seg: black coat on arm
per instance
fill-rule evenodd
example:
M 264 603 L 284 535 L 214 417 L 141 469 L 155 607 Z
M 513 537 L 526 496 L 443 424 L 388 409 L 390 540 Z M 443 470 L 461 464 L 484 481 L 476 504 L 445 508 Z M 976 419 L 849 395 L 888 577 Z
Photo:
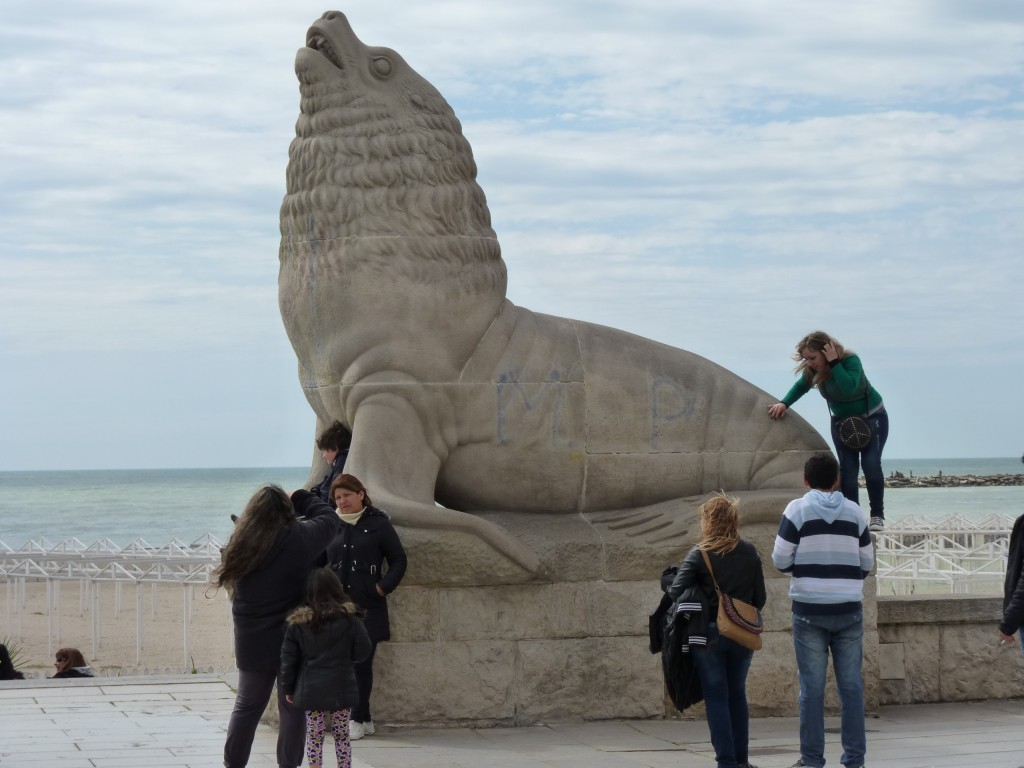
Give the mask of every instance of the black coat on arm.
M 1020 515 L 1015 522 L 1010 536 L 1007 567 L 1004 587 L 1003 616 L 998 629 L 1005 635 L 1012 635 L 1024 625 L 1024 515 Z

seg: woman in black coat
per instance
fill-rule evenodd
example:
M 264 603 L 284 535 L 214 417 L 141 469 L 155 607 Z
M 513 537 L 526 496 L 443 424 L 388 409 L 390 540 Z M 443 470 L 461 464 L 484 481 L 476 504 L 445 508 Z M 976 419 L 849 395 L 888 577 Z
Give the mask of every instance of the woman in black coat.
M 269 485 L 258 490 L 248 502 L 222 555 L 222 563 L 214 573 L 213 586 L 227 588 L 231 597 L 236 664 L 239 671 L 237 696 L 229 722 L 224 752 L 224 765 L 228 768 L 240 768 L 247 764 L 257 727 L 269 701 L 279 669 L 286 617 L 302 600 L 309 572 L 339 528 L 340 522 L 331 507 L 305 490 L 296 491 L 290 498 L 279 486 Z M 288 703 L 279 689 L 278 694 L 279 727 L 277 761 L 279 766 L 290 768 L 299 766 L 302 761 L 305 741 L 305 716 L 303 711 Z
M 710 620 L 707 650 L 695 650 L 692 654 L 704 697 L 706 716 L 718 766 L 745 768 L 748 764 L 749 717 L 745 686 L 753 652 L 732 640 L 717 634 L 718 598 L 703 555 L 707 553 L 722 593 L 753 605 L 761 610 L 766 602 L 766 589 L 761 561 L 755 547 L 739 537 L 737 505 L 733 499 L 718 494 L 700 507 L 701 537 L 682 563 L 667 593 L 675 600 L 688 588 L 697 586 L 707 598 L 707 608 Z
M 327 548 L 326 562 L 339 578 L 346 592 L 366 613 L 364 622 L 372 643 L 369 656 L 355 666 L 360 697 L 352 715 L 350 734 L 353 740 L 375 732 L 369 705 L 373 682 L 372 665 L 377 644 L 391 638 L 387 597 L 400 583 L 407 566 L 406 554 L 398 536 L 386 513 L 374 507 L 363 484 L 353 475 L 341 474 L 333 481 L 332 492 L 342 524 L 337 535 Z
M 58 649 L 55 655 L 55 661 L 56 673 L 52 676 L 56 678 L 84 678 L 95 677 L 95 673 L 88 663 L 79 649 L 71 647 Z

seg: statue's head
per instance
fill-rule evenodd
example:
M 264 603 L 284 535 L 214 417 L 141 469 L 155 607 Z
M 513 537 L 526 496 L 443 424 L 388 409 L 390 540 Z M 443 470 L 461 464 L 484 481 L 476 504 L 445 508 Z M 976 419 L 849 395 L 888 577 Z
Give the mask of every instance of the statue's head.
M 362 44 L 341 12 L 328 12 L 308 29 L 305 46 L 297 52 L 295 67 L 300 86 L 301 106 L 287 174 L 287 194 L 282 207 L 282 231 L 301 238 L 315 235 L 309 231 L 312 217 L 320 234 L 332 237 L 361 236 L 446 235 L 495 237 L 483 192 L 476 183 L 476 167 L 470 146 L 451 107 L 438 91 L 392 49 Z
M 469 143 L 455 114 L 440 93 L 392 49 L 363 45 L 342 13 L 328 12 L 311 26 L 294 64 L 302 95 L 295 139 L 290 144 L 286 194 L 282 204 L 279 293 L 282 318 L 299 361 L 301 380 L 322 423 L 351 422 L 338 393 L 340 384 L 362 380 L 378 371 L 403 372 L 417 381 L 447 378 L 462 368 L 505 299 L 507 276 Z

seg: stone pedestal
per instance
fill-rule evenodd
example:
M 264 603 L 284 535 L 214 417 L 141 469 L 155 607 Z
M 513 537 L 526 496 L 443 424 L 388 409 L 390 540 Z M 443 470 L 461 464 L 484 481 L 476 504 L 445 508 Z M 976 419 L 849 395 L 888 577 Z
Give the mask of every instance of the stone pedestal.
M 372 706 L 374 721 L 389 726 L 469 726 L 518 725 L 585 720 L 670 718 L 680 716 L 664 694 L 660 656 L 648 652 L 648 617 L 660 600 L 659 576 L 666 567 L 679 564 L 692 546 L 700 498 L 683 502 L 669 534 L 664 527 L 644 528 L 634 514 L 564 515 L 491 514 L 487 518 L 510 529 L 538 553 L 546 569 L 543 580 L 505 584 L 480 561 L 473 544 L 461 536 L 399 528 L 409 558 L 409 570 L 400 588 L 389 597 L 393 639 L 378 646 Z M 770 556 L 782 510 L 800 491 L 740 494 L 741 536 L 756 546 L 763 560 L 767 591 L 764 644 L 754 657 L 747 684 L 751 716 L 798 716 L 798 683 L 791 634 L 789 578 L 772 567 Z M 867 712 L 877 711 L 879 704 L 879 657 L 876 588 L 873 576 L 865 584 L 864 682 Z M 830 715 L 840 711 L 831 669 L 825 704 Z M 686 711 L 685 716 L 703 717 L 702 703 Z M 276 722 L 276 708 L 268 707 L 267 719 Z
M 533 583 L 476 585 L 458 583 L 459 576 L 444 569 L 444 560 L 460 561 L 458 552 L 445 553 L 449 545 L 420 531 L 400 530 L 409 554 L 410 570 L 405 582 L 390 598 L 394 638 L 378 647 L 372 705 L 375 720 L 391 725 L 524 725 L 559 721 L 674 717 L 678 715 L 664 696 L 660 657 L 648 651 L 648 617 L 660 600 L 659 577 L 666 566 L 679 564 L 692 545 L 692 535 L 659 544 L 655 534 L 626 534 L 593 516 L 488 515 L 514 532 L 539 553 L 547 571 L 547 580 Z M 790 629 L 789 579 L 771 566 L 770 554 L 782 509 L 797 493 L 773 492 L 741 496 L 741 535 L 756 545 L 763 559 L 768 595 L 764 648 L 756 653 L 747 684 L 752 716 L 790 716 L 798 714 L 798 685 Z M 878 708 L 878 642 L 874 578 L 865 583 L 865 691 L 868 712 Z M 830 713 L 839 712 L 833 681 L 826 698 Z M 703 716 L 700 704 L 685 714 Z M 697 530 L 692 517 L 688 529 Z

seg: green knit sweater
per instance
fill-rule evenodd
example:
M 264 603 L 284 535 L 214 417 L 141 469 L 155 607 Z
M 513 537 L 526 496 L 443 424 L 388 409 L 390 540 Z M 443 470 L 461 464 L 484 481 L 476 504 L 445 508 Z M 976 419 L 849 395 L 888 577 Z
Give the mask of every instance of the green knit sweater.
M 864 374 L 862 363 L 857 355 L 849 355 L 841 359 L 830 363 L 832 376 L 821 385 L 819 390 L 826 401 L 832 415 L 839 418 L 855 415 L 862 416 L 878 407 L 882 402 L 882 397 L 870 384 Z M 806 370 L 793 385 L 782 401 L 788 408 L 812 388 L 812 375 Z M 865 389 L 867 393 L 867 407 L 865 410 Z

